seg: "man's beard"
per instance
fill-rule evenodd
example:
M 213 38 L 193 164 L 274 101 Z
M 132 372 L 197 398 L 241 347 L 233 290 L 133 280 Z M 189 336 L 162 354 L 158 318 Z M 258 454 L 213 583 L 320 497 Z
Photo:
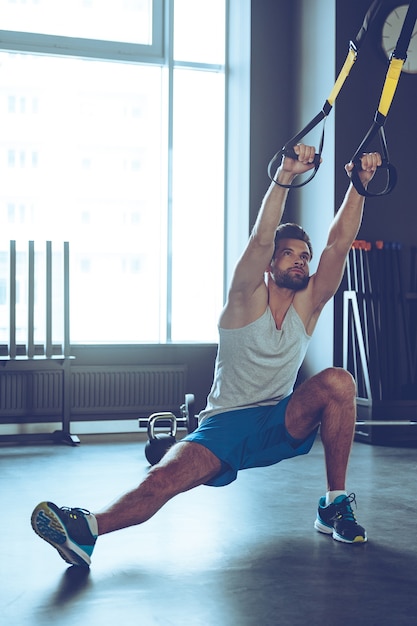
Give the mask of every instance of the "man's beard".
M 290 289 L 296 291 L 304 289 L 308 284 L 309 280 L 309 276 L 305 274 L 291 273 L 291 270 L 283 271 L 277 270 L 279 271 L 274 272 L 273 277 L 274 281 L 278 287 Z

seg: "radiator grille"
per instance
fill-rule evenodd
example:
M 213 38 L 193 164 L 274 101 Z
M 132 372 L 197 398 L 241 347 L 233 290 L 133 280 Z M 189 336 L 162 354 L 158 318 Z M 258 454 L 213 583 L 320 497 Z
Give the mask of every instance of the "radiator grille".
M 62 391 L 63 379 L 63 371 L 56 371 L 54 372 L 34 372 L 31 379 L 33 385 L 32 394 L 32 404 L 35 414 L 58 414 L 62 411 L 63 389 Z
M 184 400 L 186 375 L 186 365 L 180 365 L 156 366 L 116 367 L 110 368 L 106 366 L 86 367 L 73 367 L 71 371 L 72 407 L 70 412 L 74 415 L 81 414 L 126 413 L 162 410 L 174 410 L 180 406 Z
M 161 411 L 171 411 L 177 413 L 180 406 L 184 401 L 187 367 L 183 365 L 146 365 L 133 367 L 117 366 L 75 366 L 71 367 L 71 417 L 77 416 L 81 421 L 84 416 L 100 415 L 103 419 L 129 415 L 145 416 L 152 412 Z M 63 399 L 63 371 L 34 371 L 30 372 L 0 372 L 0 418 L 24 418 L 29 423 L 32 418 L 61 415 Z
M 0 417 L 4 415 L 18 417 L 29 415 L 38 416 L 44 416 L 59 415 L 62 411 L 62 371 L 37 371 L 33 372 L 2 372 L 0 378 Z
M 27 377 L 22 373 L 8 373 L 0 375 L 0 412 L 5 413 L 12 413 L 17 416 L 25 413 L 27 390 Z

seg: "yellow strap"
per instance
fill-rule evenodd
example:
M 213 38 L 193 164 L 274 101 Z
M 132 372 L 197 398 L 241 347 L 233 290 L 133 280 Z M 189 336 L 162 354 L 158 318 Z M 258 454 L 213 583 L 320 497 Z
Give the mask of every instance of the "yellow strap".
M 402 67 L 405 61 L 404 59 L 397 59 L 392 57 L 387 73 L 379 104 L 378 111 L 386 117 L 388 114 L 397 86 L 401 73 Z
M 335 100 L 345 81 L 348 76 L 351 69 L 357 57 L 357 53 L 352 47 L 349 51 L 344 64 L 340 72 L 332 90 L 327 100 L 332 107 Z

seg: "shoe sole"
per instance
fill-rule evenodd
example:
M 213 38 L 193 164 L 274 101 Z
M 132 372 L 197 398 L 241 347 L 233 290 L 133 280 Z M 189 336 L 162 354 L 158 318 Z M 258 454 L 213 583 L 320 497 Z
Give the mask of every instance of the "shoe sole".
M 31 516 L 31 525 L 36 534 L 56 549 L 63 560 L 70 564 L 85 567 L 90 567 L 91 560 L 87 553 L 71 540 L 62 521 L 49 506 L 47 502 L 43 502 L 36 507 Z
M 356 536 L 353 540 L 348 540 L 340 535 L 331 527 L 324 524 L 317 518 L 314 523 L 314 528 L 323 534 L 327 534 L 332 535 L 333 539 L 340 542 L 344 543 L 353 544 L 353 543 L 358 544 L 367 542 L 367 537 L 365 532 L 365 536 L 360 535 Z

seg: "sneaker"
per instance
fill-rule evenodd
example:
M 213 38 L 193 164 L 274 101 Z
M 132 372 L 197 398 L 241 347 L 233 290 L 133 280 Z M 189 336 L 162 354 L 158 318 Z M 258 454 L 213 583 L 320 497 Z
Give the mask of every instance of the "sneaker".
M 93 551 L 98 532 L 98 528 L 96 518 L 90 512 L 80 508 L 58 507 L 50 502 L 41 502 L 34 510 L 31 517 L 31 523 L 34 530 L 40 537 L 56 548 L 60 555 L 68 564 L 89 567 L 91 561 L 90 557 Z
M 317 516 L 313 526 L 320 532 L 332 535 L 335 540 L 346 543 L 363 543 L 367 541 L 367 537 L 365 529 L 357 523 L 351 504 L 356 502 L 355 494 L 343 495 L 338 496 L 335 501 L 327 506 L 325 497 L 320 497 Z

